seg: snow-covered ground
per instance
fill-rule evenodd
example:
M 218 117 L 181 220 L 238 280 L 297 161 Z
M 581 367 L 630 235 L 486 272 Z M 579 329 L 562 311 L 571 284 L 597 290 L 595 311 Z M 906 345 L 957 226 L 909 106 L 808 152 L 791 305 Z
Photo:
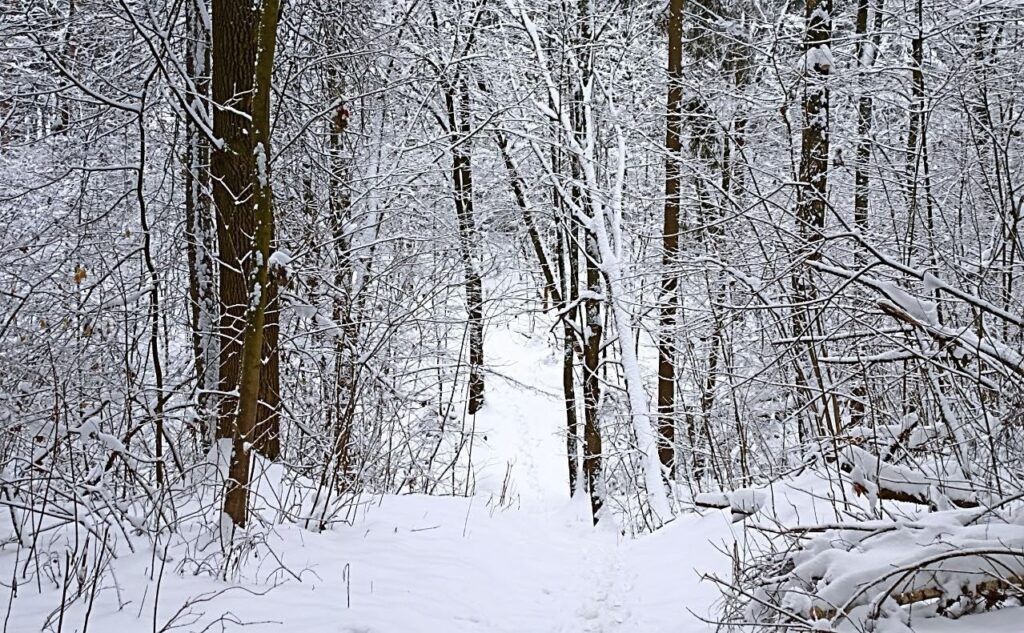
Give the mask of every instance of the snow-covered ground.
M 268 532 L 262 558 L 248 561 L 239 585 L 191 573 L 195 565 L 179 548 L 168 550 L 165 564 L 151 547 L 117 559 L 92 600 L 80 599 L 51 629 L 103 632 L 233 630 L 242 622 L 246 631 L 348 632 L 352 633 L 477 632 L 541 633 L 548 632 L 696 633 L 715 630 L 699 616 L 713 618 L 719 592 L 712 583 L 700 581 L 704 572 L 729 578 L 728 550 L 743 524 L 733 524 L 725 510 L 683 515 L 652 535 L 633 540 L 620 535 L 614 527 L 591 527 L 585 500 L 568 498 L 558 359 L 543 341 L 527 336 L 521 322 L 493 325 L 488 333 L 489 366 L 487 406 L 476 418 L 474 452 L 477 494 L 469 498 L 412 495 L 376 497 L 361 504 L 353 524 L 318 533 L 287 524 Z M 10 601 L 0 587 L 0 610 L 11 605 L 4 632 L 38 631 L 60 601 L 61 587 L 55 582 L 19 587 L 17 600 Z M 930 621 L 917 630 L 938 633 L 972 630 L 1007 633 L 1024 630 L 1019 623 L 1024 611 L 1014 610 L 971 618 L 979 628 L 963 628 L 964 622 Z M 0 573 L 6 583 L 18 561 L 14 548 L 0 551 Z M 773 497 L 779 516 L 797 506 Z M 60 566 L 59 559 L 39 563 Z
M 549 346 L 525 333 L 525 321 L 493 325 L 488 333 L 489 368 L 486 407 L 476 417 L 473 456 L 477 495 L 469 498 L 412 495 L 376 497 L 362 504 L 353 525 L 317 533 L 286 524 L 268 534 L 265 549 L 275 557 L 249 563 L 242 576 L 250 580 L 239 589 L 203 575 L 173 573 L 180 561 L 171 550 L 160 585 L 149 580 L 153 569 L 158 577 L 161 563 L 152 551 L 141 551 L 114 561 L 115 572 L 96 594 L 87 627 L 93 631 L 197 631 L 223 617 L 211 630 L 233 621 L 246 622 L 246 631 L 373 632 L 465 632 L 709 631 L 688 609 L 706 613 L 717 592 L 699 582 L 698 573 L 726 562 L 708 542 L 729 535 L 730 525 L 723 513 L 686 517 L 651 538 L 632 541 L 614 530 L 591 527 L 585 499 L 569 500 L 559 364 Z M 59 602 L 60 588 L 46 585 L 19 588 L 6 631 L 36 631 Z M 64 631 L 83 630 L 88 604 L 83 599 L 65 615 Z M 5 578 L 9 578 L 14 555 L 11 548 L 0 554 Z

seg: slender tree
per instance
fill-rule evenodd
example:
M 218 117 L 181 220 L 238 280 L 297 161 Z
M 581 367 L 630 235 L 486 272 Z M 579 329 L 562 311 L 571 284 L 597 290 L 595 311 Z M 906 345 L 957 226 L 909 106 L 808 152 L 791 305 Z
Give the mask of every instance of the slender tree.
M 837 417 L 830 412 L 824 395 L 825 383 L 819 358 L 820 350 L 813 334 L 821 331 L 820 312 L 812 305 L 818 295 L 810 270 L 804 263 L 821 260 L 820 248 L 824 234 L 827 207 L 828 171 L 830 155 L 829 119 L 830 109 L 828 80 L 833 66 L 832 41 L 832 0 L 805 0 L 805 33 L 803 49 L 803 90 L 800 156 L 796 197 L 796 217 L 799 240 L 796 257 L 801 270 L 794 273 L 792 278 L 794 306 L 792 310 L 793 335 L 804 339 L 804 352 L 797 354 L 796 381 L 804 395 L 804 403 L 815 415 L 814 426 L 819 426 L 819 435 L 825 434 L 819 424 L 828 418 L 837 423 Z M 817 387 L 812 387 L 812 378 Z
M 662 274 L 660 296 L 660 338 L 658 344 L 658 372 L 659 458 L 669 478 L 675 477 L 675 416 L 676 360 L 675 342 L 678 301 L 678 284 L 677 259 L 679 247 L 681 175 L 680 170 L 683 99 L 682 73 L 683 69 L 683 24 L 684 0 L 670 0 L 667 26 L 668 34 L 668 85 L 666 105 L 665 176 L 665 196 L 662 233 Z
M 184 163 L 185 183 L 185 233 L 188 270 L 193 357 L 197 395 L 198 413 L 203 444 L 207 446 L 211 443 L 216 423 L 209 406 L 210 395 L 217 389 L 217 345 L 219 341 L 215 331 L 218 318 L 218 300 L 216 289 L 214 217 L 211 202 L 209 171 L 210 149 L 208 136 L 201 131 L 199 121 L 210 121 L 208 104 L 210 95 L 210 32 L 203 16 L 209 13 L 208 0 L 193 0 L 186 4 L 188 33 L 185 63 L 190 86 L 186 102 L 193 115 L 185 118 L 186 142 Z

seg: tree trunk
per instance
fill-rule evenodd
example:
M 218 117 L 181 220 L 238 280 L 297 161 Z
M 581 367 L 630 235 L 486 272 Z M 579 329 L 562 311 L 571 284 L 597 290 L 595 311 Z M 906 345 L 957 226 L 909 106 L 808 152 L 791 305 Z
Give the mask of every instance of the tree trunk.
M 858 103 L 858 139 L 855 169 L 854 220 L 857 230 L 865 234 L 869 227 L 869 171 L 872 147 L 871 133 L 873 112 L 873 99 L 866 89 L 866 71 L 874 64 L 878 51 L 879 37 L 883 18 L 882 9 L 884 0 L 877 0 L 874 10 L 873 34 L 868 34 L 869 11 L 869 0 L 858 0 L 858 8 L 855 25 L 857 40 L 856 54 L 858 66 L 861 71 L 861 93 Z
M 680 174 L 682 107 L 682 61 L 684 0 L 670 0 L 668 24 L 668 88 L 666 108 L 666 120 L 665 197 L 663 223 L 662 275 L 659 305 L 660 309 L 658 351 L 658 365 L 659 459 L 669 478 L 674 479 L 676 473 L 675 444 L 675 411 L 676 359 L 675 344 L 677 312 L 678 273 L 675 269 L 679 246 Z
M 274 460 L 280 459 L 280 367 L 279 344 L 279 321 L 280 305 L 278 287 L 281 277 L 274 269 L 268 273 L 268 282 L 265 289 L 266 301 L 262 347 L 257 416 L 254 433 L 253 448 L 267 459 Z M 272 231 L 271 238 L 271 245 L 275 244 Z
M 795 254 L 797 262 L 820 260 L 819 247 L 823 237 L 827 204 L 828 169 L 830 148 L 829 129 L 829 94 L 827 83 L 832 66 L 831 41 L 832 0 L 806 0 L 806 29 L 804 47 L 804 75 L 803 120 L 796 206 L 796 216 L 800 241 Z M 824 382 L 818 361 L 819 351 L 814 342 L 813 333 L 820 330 L 820 312 L 811 307 L 817 295 L 810 271 L 805 267 L 795 272 L 792 280 L 794 303 L 792 314 L 793 337 L 806 337 L 805 354 L 796 353 L 796 383 L 811 411 L 816 411 L 819 407 L 810 406 L 816 399 L 808 377 L 809 373 L 815 375 L 819 393 L 823 396 Z M 828 408 L 822 398 L 820 409 L 821 418 L 829 417 Z M 819 436 L 823 434 L 822 420 L 817 417 L 812 421 L 818 428 Z
M 238 0 L 213 0 L 213 71 L 214 135 L 223 143 L 212 154 L 211 174 L 218 217 L 218 239 L 220 250 L 221 339 L 220 378 L 221 400 L 219 410 L 218 438 L 231 439 L 231 451 L 223 511 L 237 527 L 246 526 L 251 445 L 257 420 L 265 315 L 268 297 L 270 242 L 274 230 L 270 173 L 270 84 L 280 0 L 267 0 L 260 6 Z
M 445 88 L 445 100 L 451 140 L 453 190 L 459 234 L 460 253 L 463 264 L 469 334 L 469 377 L 468 414 L 475 414 L 484 404 L 484 379 L 482 374 L 484 361 L 483 338 L 483 303 L 482 280 L 474 252 L 479 248 L 473 205 L 472 170 L 468 145 L 471 130 L 469 93 L 467 82 L 456 70 L 456 75 Z
M 190 116 L 186 119 L 185 188 L 185 205 L 186 211 L 185 234 L 189 281 L 189 290 L 194 370 L 196 384 L 198 416 L 202 445 L 207 448 L 212 443 L 216 424 L 215 413 L 211 410 L 210 395 L 217 387 L 217 358 L 218 340 L 215 330 L 217 326 L 219 310 L 216 289 L 214 218 L 211 206 L 210 177 L 210 148 L 207 136 L 200 131 L 195 121 Z M 209 11 L 206 0 L 195 0 L 187 4 L 188 23 L 190 35 L 185 72 L 194 85 L 194 92 L 189 93 L 187 100 L 190 110 L 200 116 L 208 116 L 210 52 L 210 33 L 202 17 L 203 13 Z
M 601 389 L 598 371 L 603 332 L 603 322 L 600 309 L 602 290 L 602 283 L 599 266 L 600 256 L 596 238 L 591 231 L 586 231 L 586 297 L 583 302 L 585 320 L 583 340 L 584 446 L 583 471 L 591 503 L 592 514 L 595 524 L 603 503 L 604 491 L 601 473 L 602 443 L 599 416 Z
M 352 314 L 352 264 L 350 254 L 351 243 L 348 225 L 351 218 L 351 173 L 349 161 L 343 154 L 345 137 L 350 119 L 350 113 L 346 105 L 341 104 L 333 117 L 329 139 L 330 168 L 329 191 L 330 222 L 335 256 L 334 297 L 331 318 L 340 326 L 335 345 L 334 390 L 332 395 L 334 411 L 334 486 L 342 491 L 347 487 L 350 464 L 350 447 L 355 407 L 355 391 L 354 340 L 357 333 Z M 340 98 L 344 92 L 339 73 L 334 72 L 331 78 L 335 95 Z

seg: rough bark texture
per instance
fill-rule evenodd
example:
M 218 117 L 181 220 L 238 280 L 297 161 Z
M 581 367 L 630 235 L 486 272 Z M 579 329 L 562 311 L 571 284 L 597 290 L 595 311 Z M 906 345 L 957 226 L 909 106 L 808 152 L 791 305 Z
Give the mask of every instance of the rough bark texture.
M 670 0 L 668 24 L 668 88 L 666 108 L 666 120 L 665 199 L 663 219 L 662 277 L 660 292 L 660 335 L 658 343 L 658 371 L 659 459 L 671 479 L 675 477 L 675 411 L 676 355 L 674 343 L 677 317 L 677 299 L 678 274 L 675 269 L 679 246 L 680 164 L 683 90 L 681 85 L 682 73 L 683 19 L 684 0 Z
M 246 525 L 250 454 L 257 417 L 265 311 L 267 300 L 269 248 L 272 231 L 272 203 L 270 187 L 269 92 L 279 6 L 278 0 L 266 0 L 262 6 L 239 0 L 213 0 L 213 67 L 214 135 L 223 142 L 212 154 L 211 170 L 218 221 L 218 240 L 220 252 L 221 344 L 219 383 L 222 394 L 219 410 L 218 438 L 230 439 L 232 448 L 223 510 L 239 528 Z

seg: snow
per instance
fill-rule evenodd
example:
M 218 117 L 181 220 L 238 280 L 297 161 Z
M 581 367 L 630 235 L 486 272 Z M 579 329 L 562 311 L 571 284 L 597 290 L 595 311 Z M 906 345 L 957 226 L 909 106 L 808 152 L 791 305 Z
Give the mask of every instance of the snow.
M 900 308 L 920 322 L 929 325 L 938 325 L 937 308 L 933 302 L 918 298 L 913 296 L 892 282 L 881 281 L 877 283 L 879 289 Z M 933 278 L 928 285 L 934 290 L 937 286 Z
M 474 458 L 477 493 L 500 496 L 508 473 L 510 483 L 507 495 L 526 507 L 545 506 L 564 501 L 568 496 L 568 466 L 565 443 L 565 418 L 561 390 L 561 360 L 546 343 L 517 330 L 513 324 L 498 324 L 487 331 L 488 371 L 488 404 L 476 415 Z
M 247 532 L 238 530 L 213 507 L 186 509 L 203 517 L 154 542 L 135 533 L 106 568 L 92 600 L 78 600 L 64 613 L 64 631 L 88 630 L 127 633 L 158 630 L 213 630 L 404 633 L 410 632 L 707 633 L 714 632 L 722 590 L 704 575 L 730 581 L 734 570 L 728 555 L 751 538 L 750 524 L 761 520 L 789 526 L 840 520 L 829 496 L 837 493 L 833 482 L 812 471 L 771 486 L 697 495 L 694 504 L 723 508 L 679 514 L 652 534 L 630 539 L 610 519 L 592 527 L 586 496 L 568 497 L 559 352 L 544 336 L 550 324 L 519 319 L 488 323 L 487 404 L 471 420 L 475 496 L 365 495 L 334 506 L 296 497 L 283 466 L 257 460 L 252 505 L 255 519 Z M 1019 557 L 981 553 L 994 538 L 1015 550 L 1024 546 L 1019 523 L 966 525 L 972 512 L 958 510 L 930 515 L 897 530 L 886 520 L 863 532 L 835 529 L 833 538 L 849 543 L 873 534 L 873 549 L 828 547 L 825 539 L 799 553 L 795 561 L 800 576 L 823 579 L 815 596 L 794 593 L 786 605 L 805 613 L 829 600 L 842 603 L 853 590 L 904 565 L 958 549 L 965 555 L 929 567 L 944 583 L 956 585 L 982 559 L 1023 572 Z M 881 621 L 878 631 L 930 633 L 975 630 L 997 633 L 1017 632 L 1024 609 L 1012 608 L 959 621 L 901 616 Z M 39 631 L 60 602 L 61 585 L 53 580 L 19 586 L 9 617 L 7 631 Z M 73 523 L 40 535 L 36 545 L 42 561 L 59 572 L 65 548 L 86 541 L 91 561 L 102 524 Z M 209 466 L 194 475 L 211 490 L 225 477 L 230 441 L 223 440 L 209 453 Z M 24 565 L 16 547 L 0 547 L 0 604 L 15 566 Z M 90 418 L 76 431 L 119 451 L 99 430 L 99 420 Z M 226 544 L 241 561 L 210 569 Z M 321 516 L 329 512 L 340 518 L 320 532 L 317 522 L 293 518 Z M 847 630 L 826 619 L 810 620 L 811 631 Z M 853 455 L 861 469 L 882 476 L 864 455 Z M 864 591 L 862 610 L 886 585 Z M 10 534 L 8 518 L 0 515 L 0 540 Z M 130 516 L 130 523 L 139 528 L 154 518 Z M 980 623 L 977 629 L 957 628 L 967 621 Z M 735 513 L 744 514 L 745 523 L 732 523 Z
M 88 630 L 133 633 L 180 625 L 178 630 L 199 631 L 222 617 L 227 630 L 402 633 L 415 632 L 552 632 L 695 633 L 715 630 L 697 617 L 713 617 L 718 588 L 699 579 L 704 572 L 726 573 L 729 560 L 718 551 L 733 539 L 729 519 L 725 512 L 683 515 L 654 534 L 635 540 L 622 535 L 611 520 L 592 527 L 586 497 L 569 498 L 559 354 L 543 337 L 544 324 L 528 332 L 526 319 L 491 324 L 488 330 L 488 401 L 475 418 L 473 459 L 477 494 L 468 498 L 415 495 L 362 496 L 347 509 L 352 525 L 341 523 L 321 532 L 302 528 L 301 522 L 278 522 L 273 529 L 251 528 L 248 534 L 232 530 L 228 520 L 189 524 L 165 544 L 134 537 L 135 554 L 124 549 L 95 595 Z M 12 608 L 8 631 L 37 631 L 59 602 L 60 588 L 52 582 L 41 587 L 22 586 Z M 264 521 L 275 523 L 281 509 L 293 506 L 280 466 L 258 461 L 254 511 Z M 248 554 L 238 572 L 211 576 L 204 562 L 218 553 L 222 542 Z M 213 469 L 196 475 L 206 482 L 222 480 L 230 446 L 224 441 L 208 457 Z M 65 613 L 64 631 L 83 630 L 87 601 L 79 601 Z M 10 579 L 15 549 L 0 549 L 0 578 Z M 154 579 L 161 577 L 157 606 Z M 0 535 L 6 536 L 8 524 L 0 522 Z
M 286 251 L 280 250 L 275 250 L 270 256 L 268 260 L 268 265 L 271 269 L 278 268 L 286 272 L 292 261 L 292 257 Z
M 811 48 L 807 51 L 806 65 L 810 67 L 818 69 L 823 72 L 828 72 L 833 65 L 833 56 L 830 47 L 826 44 L 822 44 Z
M 730 496 L 730 505 L 733 512 L 747 515 L 751 515 L 759 512 L 764 505 L 766 500 L 766 496 L 764 492 L 750 488 L 745 488 L 734 491 Z

